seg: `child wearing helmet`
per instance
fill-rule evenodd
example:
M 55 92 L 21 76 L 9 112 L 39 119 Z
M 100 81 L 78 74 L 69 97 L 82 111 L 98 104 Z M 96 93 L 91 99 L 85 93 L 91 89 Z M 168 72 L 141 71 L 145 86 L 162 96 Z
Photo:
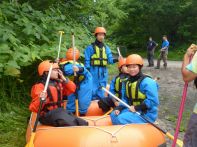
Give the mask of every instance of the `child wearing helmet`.
M 84 52 L 85 58 L 85 67 L 89 70 L 92 75 L 93 79 L 93 99 L 100 99 L 104 97 L 104 91 L 100 89 L 101 85 L 103 87 L 106 87 L 108 78 L 108 73 L 107 66 L 108 64 L 112 64 L 118 61 L 118 60 L 113 58 L 110 48 L 106 45 L 104 43 L 104 39 L 106 35 L 106 31 L 105 28 L 101 27 L 97 27 L 95 30 L 94 34 L 96 38 L 95 42 L 88 46 L 87 47 Z
M 42 109 L 40 115 L 40 120 L 39 120 L 42 124 L 56 126 L 64 126 L 73 124 L 68 122 L 70 122 L 69 117 L 70 119 L 70 117 L 66 110 L 63 108 L 64 104 L 63 97 L 65 95 L 67 96 L 75 92 L 76 88 L 75 84 L 67 78 L 64 77 L 57 63 L 53 63 L 48 60 L 41 62 L 38 67 L 38 71 L 40 78 L 40 80 L 33 86 L 31 90 L 31 94 L 32 100 L 29 106 L 30 111 L 37 113 L 39 108 L 40 102 L 40 97 L 45 97 L 46 99 L 42 107 Z M 49 84 L 47 89 L 47 93 L 43 92 L 48 73 L 51 65 L 52 65 L 52 71 L 50 77 Z
M 146 121 L 144 120 L 137 114 L 134 112 L 139 112 L 147 118 L 152 122 L 153 122 L 157 119 L 158 111 L 159 100 L 158 95 L 158 85 L 153 79 L 148 76 L 144 75 L 141 70 L 143 66 L 143 60 L 140 55 L 135 54 L 131 54 L 133 55 L 129 55 L 126 59 L 126 64 L 128 72 L 130 76 L 130 77 L 126 83 L 126 91 L 125 96 L 123 99 L 123 101 L 130 105 L 130 109 L 126 108 L 123 104 L 119 104 L 119 106 L 115 108 L 114 112 L 112 112 L 110 116 L 111 116 L 112 123 L 116 125 L 121 124 L 142 123 L 146 123 Z
M 77 87 L 76 92 L 67 97 L 68 99 L 66 109 L 70 112 L 75 113 L 76 109 L 75 102 L 76 97 L 78 100 L 79 106 L 79 110 L 80 116 L 84 116 L 86 113 L 91 102 L 92 96 L 92 76 L 88 70 L 86 69 L 82 63 L 76 62 L 76 65 L 74 65 L 73 56 L 74 58 L 73 49 L 71 48 L 66 51 L 66 57 L 65 61 L 61 61 L 60 63 L 61 69 L 66 77 L 67 77 L 75 83 Z M 79 59 L 80 55 L 80 53 L 78 49 L 75 49 L 75 57 L 76 61 Z M 74 76 L 74 72 L 76 72 L 76 76 Z
M 125 93 L 125 83 L 129 77 L 126 65 L 126 58 L 120 58 L 118 64 L 119 74 L 115 77 L 113 79 L 110 84 L 110 92 L 112 93 L 121 99 L 124 97 Z M 119 105 L 119 102 L 114 99 L 113 98 L 109 96 L 109 97 L 104 98 L 98 101 L 98 104 L 101 109 L 105 112 L 109 111 L 112 106 L 113 108 Z

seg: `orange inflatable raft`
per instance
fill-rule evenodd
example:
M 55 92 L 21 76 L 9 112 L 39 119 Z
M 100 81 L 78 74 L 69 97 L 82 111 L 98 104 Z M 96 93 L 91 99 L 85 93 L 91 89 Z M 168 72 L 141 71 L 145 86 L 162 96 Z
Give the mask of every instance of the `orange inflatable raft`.
M 112 125 L 111 121 L 110 116 L 92 116 L 95 115 L 103 115 L 102 111 L 99 109 L 96 101 L 93 101 L 89 109 L 86 117 L 83 117 L 83 119 L 87 120 L 90 126 L 84 126 L 62 127 L 56 127 L 46 126 L 39 124 L 37 128 L 36 134 L 34 140 L 34 146 L 37 147 L 165 147 L 166 145 L 165 137 L 162 132 L 161 132 L 150 124 L 140 124 L 118 125 Z M 36 118 L 36 113 L 32 113 L 27 130 L 26 135 L 26 141 L 28 142 L 31 136 L 31 132 Z

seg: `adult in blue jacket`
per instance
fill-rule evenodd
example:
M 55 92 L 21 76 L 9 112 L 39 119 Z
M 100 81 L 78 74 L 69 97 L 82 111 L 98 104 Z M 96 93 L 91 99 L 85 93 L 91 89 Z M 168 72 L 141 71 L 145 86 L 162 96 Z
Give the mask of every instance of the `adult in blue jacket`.
M 163 65 L 166 70 L 167 66 L 167 58 L 169 46 L 169 42 L 166 35 L 164 35 L 163 38 L 163 40 L 161 48 L 159 57 L 157 61 L 157 67 L 154 69 L 159 69 L 160 67 L 160 61 L 163 60 L 164 64 Z
M 109 47 L 103 43 L 106 33 L 106 32 L 105 28 L 101 27 L 97 27 L 95 30 L 95 33 L 96 41 L 87 47 L 84 52 L 85 58 L 85 67 L 89 70 L 92 75 L 93 79 L 93 100 L 95 99 L 99 99 L 104 98 L 104 90 L 103 92 L 100 88 L 101 86 L 106 87 L 108 78 L 108 71 L 106 66 L 109 64 L 112 64 L 118 61 L 118 60 L 113 58 L 111 51 Z
M 158 94 L 158 86 L 156 82 L 151 78 L 145 75 L 141 72 L 141 69 L 143 65 L 143 60 L 140 56 L 136 54 L 131 54 L 133 55 L 128 56 L 126 60 L 127 68 L 130 78 L 126 83 L 126 95 L 123 100 L 125 102 L 129 105 L 130 105 L 130 109 L 126 108 L 125 106 L 121 104 L 112 112 L 110 116 L 111 116 L 112 123 L 116 125 L 122 124 L 141 123 L 146 123 L 146 121 L 144 120 L 138 115 L 134 112 L 139 112 L 147 118 L 152 122 L 153 122 L 157 119 L 158 113 L 158 107 L 159 103 Z
M 83 64 L 81 63 L 76 62 L 76 65 L 74 65 L 73 58 L 73 49 L 71 48 L 67 50 L 66 55 L 66 60 L 61 62 L 60 64 L 62 68 L 64 75 L 66 76 L 76 84 L 77 88 L 75 93 L 70 95 L 66 98 L 68 98 L 66 109 L 70 112 L 75 113 L 76 109 L 75 104 L 75 99 L 78 98 L 80 116 L 84 116 L 86 113 L 90 104 L 92 97 L 92 77 L 89 71 L 85 68 Z M 76 49 L 75 58 L 77 61 L 80 56 L 79 50 Z M 76 77 L 74 77 L 74 72 L 76 72 Z

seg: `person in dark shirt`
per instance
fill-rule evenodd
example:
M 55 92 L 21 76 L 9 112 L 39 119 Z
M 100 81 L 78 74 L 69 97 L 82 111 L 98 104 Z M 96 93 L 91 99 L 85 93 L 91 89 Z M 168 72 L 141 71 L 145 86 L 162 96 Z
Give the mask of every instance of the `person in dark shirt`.
M 148 65 L 149 63 L 148 67 L 154 67 L 154 52 L 155 48 L 159 45 L 154 41 L 153 42 L 152 37 L 149 37 L 149 40 L 147 44 L 147 53 Z

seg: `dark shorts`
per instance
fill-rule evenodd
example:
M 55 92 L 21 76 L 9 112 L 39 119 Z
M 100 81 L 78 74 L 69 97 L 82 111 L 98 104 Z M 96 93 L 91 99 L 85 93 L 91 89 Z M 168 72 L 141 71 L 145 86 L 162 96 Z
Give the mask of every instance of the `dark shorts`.
M 197 115 L 196 113 L 192 113 L 191 118 L 190 116 L 190 120 L 188 124 L 188 125 L 184 138 L 184 147 L 197 147 Z

